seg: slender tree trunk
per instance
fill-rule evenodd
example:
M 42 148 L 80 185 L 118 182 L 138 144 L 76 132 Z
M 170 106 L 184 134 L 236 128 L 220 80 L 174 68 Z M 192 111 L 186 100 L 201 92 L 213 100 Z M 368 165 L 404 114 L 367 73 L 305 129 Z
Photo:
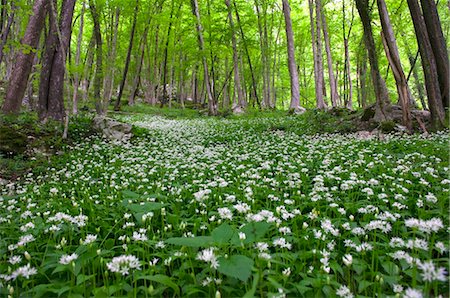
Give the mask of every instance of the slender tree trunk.
M 352 102 L 353 96 L 353 84 L 351 72 L 350 59 L 348 40 L 347 37 L 344 41 L 345 55 L 346 59 L 345 60 L 346 64 L 345 64 L 347 80 L 348 80 L 348 96 L 346 104 L 347 109 L 352 110 L 353 110 Z
M 415 66 L 415 59 L 411 53 L 409 48 L 407 48 L 407 52 L 408 58 L 411 68 L 412 74 L 413 74 L 415 87 L 417 91 L 422 107 L 424 110 L 428 110 L 427 103 L 426 105 L 423 86 L 418 74 L 417 70 Z
M 261 55 L 262 76 L 263 80 L 263 99 L 262 103 L 264 108 L 271 108 L 270 97 L 270 82 L 267 76 L 267 67 L 269 66 L 267 54 L 267 40 L 266 42 L 267 32 L 266 24 L 264 21 L 264 29 L 263 26 L 263 17 L 261 16 L 260 7 L 258 0 L 254 0 L 254 5 L 256 9 L 257 17 L 258 29 L 260 45 Z M 265 14 L 264 19 L 265 21 Z
M 78 113 L 78 93 L 79 85 L 80 81 L 79 68 L 81 53 L 81 46 L 83 34 L 84 24 L 84 22 L 85 2 L 83 0 L 82 4 L 82 8 L 80 16 L 80 23 L 79 30 L 77 38 L 77 44 L 75 60 L 75 68 L 76 68 L 74 76 L 74 89 L 73 98 L 72 111 L 73 115 Z
M 120 86 L 119 92 L 114 108 L 115 111 L 119 111 L 120 109 L 121 102 L 121 98 L 123 94 L 124 86 L 125 88 L 126 79 L 128 72 L 131 55 L 132 50 L 136 26 L 139 3 L 139 0 L 136 0 L 132 26 L 131 31 L 130 40 L 129 44 L 126 58 L 124 71 L 122 79 Z
M 11 11 L 8 17 L 7 23 L 5 28 L 1 30 L 0 52 L 0 66 L 2 62 L 4 54 L 3 51 L 4 47 L 6 44 L 10 30 L 14 20 L 15 14 L 15 8 L 16 10 L 14 3 L 12 3 L 11 6 Z
M 235 92 L 237 93 L 238 101 L 237 107 L 241 108 L 241 109 L 246 107 L 246 103 L 244 94 L 242 89 L 239 68 L 239 60 L 238 53 L 237 44 L 234 27 L 234 24 L 232 16 L 232 10 L 230 0 L 224 0 L 228 10 L 228 18 L 230 25 L 232 43 L 233 53 L 233 64 L 234 84 Z
M 291 18 L 290 17 L 290 11 L 291 11 L 288 0 L 282 0 L 283 7 L 283 11 L 285 22 L 285 26 L 287 41 L 287 46 L 288 62 L 290 77 L 291 92 L 290 111 L 296 113 L 301 112 L 304 110 L 300 105 L 300 98 L 299 89 L 298 76 L 297 65 L 295 59 L 295 50 L 293 34 Z
M 323 12 L 322 15 L 322 25 L 325 43 L 325 47 L 326 51 L 327 59 L 328 70 L 330 86 L 330 94 L 331 102 L 333 107 L 337 107 L 338 103 L 339 95 L 337 91 L 337 81 L 334 75 L 333 64 L 330 42 L 327 25 L 326 18 Z
M 167 85 L 167 69 L 168 51 L 171 33 L 172 28 L 172 24 L 174 9 L 174 0 L 172 0 L 170 16 L 170 21 L 169 21 L 167 34 L 166 41 L 164 49 L 164 53 L 163 72 L 163 96 L 161 100 L 161 108 L 163 107 L 165 103 L 166 103 L 171 100 L 168 96 Z M 180 6 L 181 4 L 183 2 L 180 2 Z M 172 86 L 169 87 L 172 88 Z
M 96 47 L 96 68 L 94 82 L 94 96 L 97 114 L 102 115 L 107 112 L 107 108 L 102 101 L 101 96 L 101 86 L 103 79 L 103 52 L 102 48 L 103 44 L 101 35 L 100 26 L 99 12 L 93 1 L 95 0 L 89 0 L 89 4 L 92 17 L 94 25 L 94 32 Z
M 428 100 L 428 105 L 431 113 L 432 123 L 435 128 L 440 128 L 445 126 L 445 113 L 440 90 L 436 62 L 426 27 L 425 26 L 425 22 L 420 9 L 419 3 L 415 0 L 407 0 L 411 16 L 415 30 L 420 52 L 426 87 Z
M 15 57 L 14 70 L 9 80 L 9 82 L 4 103 L 1 110 L 5 113 L 18 113 L 25 93 L 28 80 L 31 71 L 34 54 L 32 51 L 18 51 Z M 37 49 L 41 32 L 44 26 L 45 18 L 49 5 L 48 0 L 34 0 L 33 12 L 29 19 L 25 33 L 21 43 L 26 48 Z
M 360 50 L 362 53 L 359 70 L 359 77 L 361 92 L 361 105 L 364 110 L 367 106 L 367 97 L 368 99 L 367 92 L 367 53 L 365 48 Z
M 203 37 L 201 21 L 197 0 L 191 0 L 192 11 L 196 19 L 196 26 L 199 48 L 202 57 L 204 76 L 204 82 L 208 99 L 208 110 L 210 115 L 217 115 L 217 106 L 213 97 L 213 96 L 210 84 L 209 74 L 209 70 L 206 57 L 203 53 L 204 51 L 204 41 Z
M 322 41 L 321 34 L 322 28 L 321 11 L 322 7 L 321 0 L 315 0 L 315 10 L 316 14 L 315 25 L 316 34 L 315 38 L 316 50 L 316 56 L 315 58 L 317 62 L 317 69 L 318 73 L 316 85 L 316 105 L 318 109 L 326 109 L 327 107 L 324 96 L 324 92 L 325 88 L 324 83 L 324 71 L 323 64 L 322 45 Z
M 377 121 L 383 121 L 391 118 L 390 112 L 391 110 L 391 106 L 387 88 L 385 82 L 381 76 L 379 70 L 378 59 L 374 40 L 372 32 L 371 21 L 369 13 L 369 7 L 368 0 L 356 0 L 356 5 L 363 25 L 364 33 L 364 40 L 368 54 L 369 62 L 371 66 L 371 73 L 376 99 L 376 106 L 374 119 Z
M 150 26 L 150 20 L 149 20 L 147 25 L 144 30 L 140 44 L 140 58 L 138 59 L 137 66 L 136 74 L 134 80 L 129 99 L 129 105 L 134 105 L 135 101 L 136 93 L 137 93 L 141 75 L 142 68 L 144 57 L 145 51 L 145 47 L 147 40 L 148 31 Z
M 120 15 L 120 9 L 118 6 L 115 11 L 114 25 L 112 42 L 111 43 L 111 50 L 110 55 L 108 58 L 108 71 L 106 72 L 106 76 L 104 84 L 104 90 L 105 102 L 109 104 L 111 101 L 113 92 L 114 78 L 115 71 L 116 69 L 115 64 L 117 48 L 117 43 L 118 31 Z
M 252 63 L 247 44 L 245 35 L 243 30 L 241 20 L 240 22 L 240 17 L 235 0 L 233 0 L 233 5 L 234 5 L 237 22 L 239 27 L 246 56 L 249 65 L 251 76 L 252 82 L 253 94 L 259 107 L 261 107 L 261 105 L 258 94 L 257 88 L 257 84 L 253 67 L 253 63 Z
M 447 50 L 446 41 L 443 33 L 435 0 L 420 0 L 423 12 L 423 16 L 428 34 L 435 61 L 437 60 L 436 67 L 442 100 L 444 108 L 449 108 L 450 86 L 450 75 L 448 51 Z
M 400 56 L 398 50 L 397 44 L 386 5 L 385 0 L 377 0 L 377 4 L 382 27 L 382 38 L 385 51 L 395 79 L 400 103 L 401 101 L 402 113 L 402 121 L 410 133 L 412 130 L 411 114 L 410 109 L 411 95 L 401 63 Z
M 87 51 L 84 65 L 83 78 L 81 84 L 82 82 L 83 98 L 82 98 L 85 103 L 88 99 L 91 80 L 91 75 L 93 62 L 94 58 L 96 41 L 95 34 L 91 37 Z

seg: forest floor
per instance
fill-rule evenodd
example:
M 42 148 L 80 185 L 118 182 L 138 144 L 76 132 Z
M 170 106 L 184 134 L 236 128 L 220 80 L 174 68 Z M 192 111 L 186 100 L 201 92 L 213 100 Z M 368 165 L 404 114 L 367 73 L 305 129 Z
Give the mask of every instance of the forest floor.
M 50 157 L 47 162 L 0 189 L 0 295 L 44 297 L 55 295 L 75 297 L 143 296 L 242 297 L 360 296 L 365 297 L 421 293 L 426 296 L 447 295 L 449 259 L 449 132 L 412 136 L 395 133 L 369 136 L 353 132 L 332 133 L 342 129 L 325 115 L 313 112 L 303 117 L 281 117 L 268 113 L 265 117 L 231 116 L 216 118 L 203 117 L 188 111 L 170 116 L 163 108 L 158 116 L 144 113 L 115 114 L 115 118 L 135 125 L 130 142 L 113 142 L 88 132 L 88 125 L 73 125 L 70 145 L 64 145 L 61 154 Z

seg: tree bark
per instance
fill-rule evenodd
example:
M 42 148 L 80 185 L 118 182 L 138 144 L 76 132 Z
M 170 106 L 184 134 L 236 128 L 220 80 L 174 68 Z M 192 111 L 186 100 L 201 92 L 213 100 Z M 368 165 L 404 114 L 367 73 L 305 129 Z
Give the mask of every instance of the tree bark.
M 136 0 L 135 9 L 134 11 L 133 22 L 131 30 L 130 40 L 127 53 L 123 75 L 121 82 L 118 96 L 115 103 L 114 110 L 119 112 L 121 103 L 121 98 L 123 94 L 124 86 L 125 88 L 126 78 L 128 73 L 129 65 L 131 57 L 131 51 L 132 51 L 135 32 L 137 19 L 137 16 L 139 4 L 139 0 Z
M 107 67 L 108 69 L 104 83 L 104 90 L 105 102 L 109 104 L 111 100 L 113 92 L 114 78 L 115 71 L 116 69 L 115 64 L 117 48 L 117 43 L 118 31 L 120 15 L 120 9 L 118 6 L 115 11 L 114 25 L 113 34 L 113 38 L 111 44 L 111 50 L 110 54 L 108 58 L 108 62 Z
M 316 56 L 315 58 L 317 62 L 317 70 L 318 72 L 316 88 L 316 104 L 317 108 L 322 110 L 327 108 L 327 105 L 325 101 L 324 94 L 325 87 L 324 82 L 324 69 L 323 65 L 322 44 L 322 40 L 321 36 L 322 26 L 321 13 L 322 7 L 321 0 L 315 0 L 315 10 L 316 14 L 315 23 L 316 36 L 315 41 L 316 47 Z
M 396 82 L 397 90 L 402 109 L 402 119 L 403 125 L 407 127 L 408 131 L 412 133 L 412 127 L 410 107 L 410 102 L 412 101 L 410 92 L 401 62 L 395 37 L 392 27 L 388 11 L 384 0 L 377 0 L 377 4 L 382 27 L 382 37 L 384 48 Z
M 133 105 L 135 102 L 136 93 L 137 93 L 139 85 L 141 74 L 144 57 L 145 51 L 145 47 L 147 40 L 148 31 L 150 26 L 150 20 L 149 20 L 144 30 L 140 44 L 140 57 L 138 60 L 136 73 L 132 87 L 129 99 L 129 105 Z
M 374 118 L 377 121 L 384 121 L 390 119 L 391 106 L 387 88 L 384 80 L 380 74 L 375 44 L 372 32 L 371 21 L 369 13 L 369 7 L 368 0 L 356 0 L 356 5 L 363 25 L 365 45 L 368 53 L 369 62 L 371 67 L 371 74 L 375 93 L 376 101 L 375 115 Z
M 285 26 L 287 42 L 288 65 L 289 69 L 290 77 L 291 92 L 290 111 L 295 112 L 300 112 L 302 109 L 300 105 L 300 98 L 299 89 L 298 76 L 297 65 L 295 59 L 295 50 L 293 34 L 291 18 L 290 17 L 290 11 L 291 11 L 288 0 L 282 0 L 283 7 L 283 11 L 285 22 Z
M 4 54 L 3 53 L 4 46 L 5 46 L 7 41 L 10 30 L 14 20 L 15 14 L 15 6 L 12 2 L 11 7 L 11 11 L 8 17 L 8 18 L 5 29 L 4 27 L 3 29 L 3 23 L 1 29 L 1 33 L 0 50 L 0 64 L 2 63 Z M 6 5 L 6 2 L 5 4 L 2 5 Z
M 29 19 L 25 33 L 25 34 L 21 42 L 21 50 L 18 51 L 15 57 L 14 71 L 12 73 L 9 82 L 4 103 L 1 110 L 5 113 L 18 113 L 25 93 L 28 80 L 31 71 L 34 54 L 38 46 L 40 35 L 43 28 L 47 11 L 49 5 L 48 0 L 34 0 L 33 12 Z
M 436 5 L 435 0 L 420 0 L 423 12 L 423 16 L 434 56 L 435 61 L 437 61 L 436 66 L 443 105 L 445 109 L 449 107 L 450 87 L 449 58 L 446 43 L 442 29 Z
M 75 60 L 75 67 L 76 69 L 74 75 L 74 89 L 73 98 L 72 111 L 73 115 L 78 113 L 78 90 L 80 82 L 79 68 L 81 53 L 81 46 L 83 34 L 84 25 L 85 1 L 83 1 L 82 4 L 82 8 L 80 16 L 80 23 L 79 30 L 77 38 L 77 44 Z
M 233 53 L 233 63 L 234 85 L 235 91 L 238 99 L 238 103 L 236 107 L 240 107 L 241 109 L 246 107 L 246 103 L 244 94 L 242 89 L 240 76 L 239 65 L 239 60 L 237 47 L 237 43 L 235 34 L 234 23 L 232 16 L 232 10 L 230 0 L 224 0 L 227 7 L 228 13 L 228 18 L 230 25 L 232 43 Z
M 217 115 L 217 106 L 213 97 L 210 83 L 209 74 L 209 70 L 206 58 L 204 54 L 204 41 L 203 37 L 201 21 L 197 0 L 191 0 L 192 11 L 196 19 L 196 26 L 199 49 L 202 57 L 203 68 L 204 74 L 204 83 L 208 99 L 208 111 L 210 115 Z
M 334 75 L 333 64 L 330 42 L 327 25 L 326 18 L 323 12 L 322 11 L 321 17 L 322 15 L 322 25 L 325 43 L 325 46 L 327 58 L 328 72 L 329 76 L 330 90 L 330 94 L 331 102 L 333 107 L 337 107 L 338 103 L 339 95 L 337 91 L 337 81 Z
M 65 116 L 64 103 L 64 79 L 65 73 L 66 55 L 70 42 L 72 27 L 72 20 L 76 0 L 63 0 L 58 25 L 56 20 L 57 16 L 56 6 L 51 3 L 48 8 L 50 23 L 50 31 L 47 37 L 46 45 L 41 72 L 41 79 L 39 89 L 39 99 L 38 112 L 40 120 L 45 121 L 49 118 L 62 122 Z
M 103 52 L 102 48 L 103 44 L 100 28 L 100 21 L 99 12 L 93 1 L 95 0 L 89 0 L 89 4 L 94 24 L 94 32 L 96 47 L 96 68 L 94 82 L 94 96 L 96 108 L 96 112 L 101 115 L 106 113 L 107 109 L 101 98 L 101 86 L 103 79 Z
M 429 107 L 431 116 L 432 125 L 437 129 L 445 126 L 445 114 L 439 83 L 437 68 L 435 59 L 423 16 L 422 15 L 419 4 L 416 0 L 407 0 L 416 35 L 416 37 L 419 47 L 424 75 Z

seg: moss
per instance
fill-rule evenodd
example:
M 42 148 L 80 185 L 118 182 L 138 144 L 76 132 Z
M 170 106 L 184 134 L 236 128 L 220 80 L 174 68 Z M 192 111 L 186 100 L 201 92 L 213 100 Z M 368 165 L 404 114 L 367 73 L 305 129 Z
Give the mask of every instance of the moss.
M 1 123 L 0 128 L 0 153 L 6 156 L 15 156 L 21 154 L 25 152 L 27 148 L 27 142 L 28 144 L 27 136 L 15 129 L 10 126 Z
M 391 120 L 386 120 L 388 121 L 382 121 L 380 124 L 380 128 L 382 132 L 387 133 L 392 132 L 394 129 L 396 124 L 395 122 Z

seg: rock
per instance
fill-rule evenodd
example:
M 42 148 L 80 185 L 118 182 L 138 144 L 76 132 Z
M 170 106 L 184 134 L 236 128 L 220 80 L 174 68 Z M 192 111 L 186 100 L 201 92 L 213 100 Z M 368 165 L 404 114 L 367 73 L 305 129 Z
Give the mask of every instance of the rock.
M 405 133 L 408 131 L 407 127 L 399 124 L 396 124 L 394 127 L 394 131 Z
M 372 139 L 374 137 L 372 133 L 373 132 L 367 131 L 363 130 L 365 131 L 359 131 L 355 133 L 356 138 L 359 139 L 364 140 L 368 139 Z
M 361 121 L 368 121 L 372 119 L 375 115 L 375 107 L 376 106 L 372 105 L 368 107 L 363 111 L 363 113 L 361 117 Z
M 289 110 L 289 114 L 298 115 L 300 115 L 306 112 L 306 109 L 300 106 L 296 106 L 298 107 L 292 108 Z
M 93 125 L 96 130 L 102 133 L 104 137 L 112 140 L 123 141 L 127 141 L 132 137 L 131 128 L 132 130 L 132 125 L 125 123 L 120 122 L 111 118 L 106 117 L 102 116 L 96 116 L 93 121 Z
M 245 112 L 243 108 L 239 105 L 238 105 L 236 106 L 235 106 L 232 108 L 233 114 L 238 115 L 244 114 Z

